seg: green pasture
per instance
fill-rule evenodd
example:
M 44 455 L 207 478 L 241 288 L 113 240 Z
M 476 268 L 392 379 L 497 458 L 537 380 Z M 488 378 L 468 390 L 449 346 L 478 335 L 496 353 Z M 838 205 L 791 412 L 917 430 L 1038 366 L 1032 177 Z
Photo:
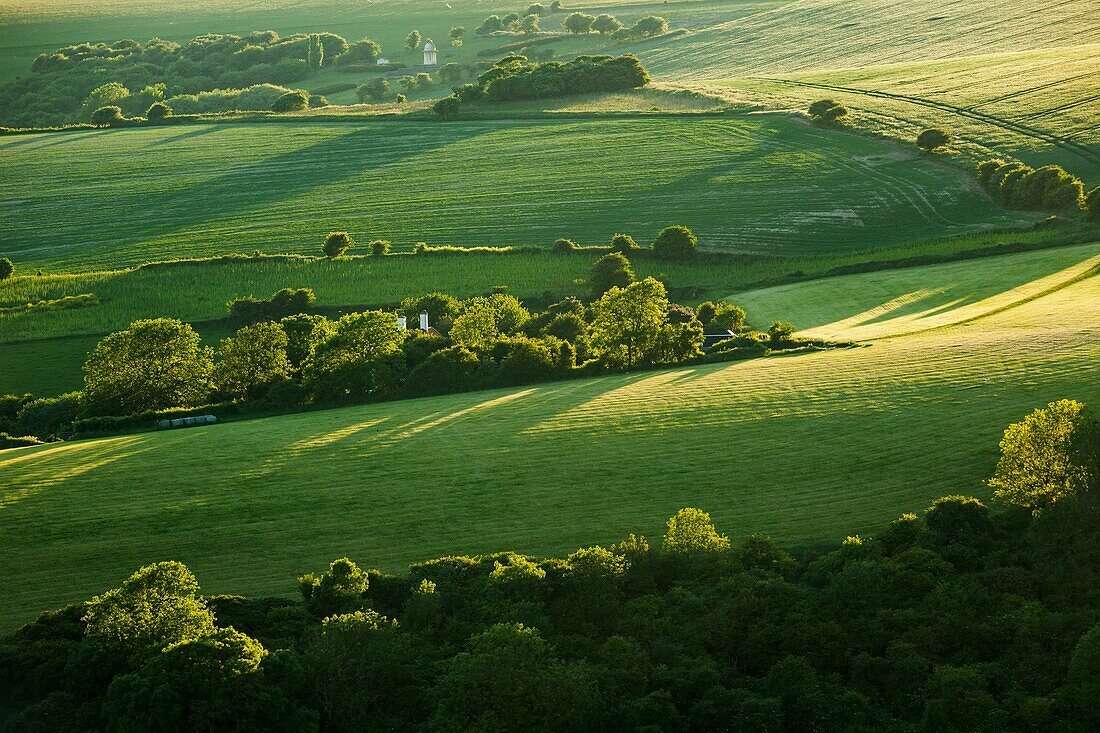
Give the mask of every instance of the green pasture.
M 22 268 L 75 271 L 137 264 L 158 259 L 251 251 L 316 253 L 327 231 L 346 229 L 359 239 L 385 238 L 404 248 L 420 240 L 433 244 L 548 245 L 562 235 L 586 243 L 603 243 L 623 229 L 646 242 L 668 223 L 686 224 L 698 232 L 703 250 L 784 255 L 813 255 L 861 251 L 922 238 L 1016 225 L 1035 219 L 994 206 L 968 174 L 921 157 L 895 144 L 816 127 L 786 115 L 748 115 L 723 118 L 685 116 L 604 120 L 542 120 L 527 122 L 424 122 L 239 124 L 89 131 L 0 139 L 0 200 L 9 216 L 0 219 L 0 251 Z
M 842 340 L 871 340 L 945 326 L 982 316 L 1046 293 L 1100 270 L 1100 241 L 1089 244 L 988 258 L 977 267 L 973 261 L 957 262 L 836 277 L 751 291 L 730 298 L 746 309 L 752 323 L 762 328 L 778 319 L 793 321 L 808 334 Z
M 836 543 L 852 532 L 868 533 L 903 511 L 919 511 L 937 496 L 951 493 L 984 494 L 1002 427 L 1051 400 L 1068 396 L 1095 404 L 1100 398 L 1095 366 L 1100 358 L 1100 279 L 1093 277 L 969 324 L 882 341 L 867 347 L 391 403 L 6 451 L 0 455 L 0 530 L 6 540 L 0 575 L 15 578 L 0 623 L 11 628 L 36 612 L 100 592 L 151 560 L 175 558 L 195 569 L 208 592 L 293 594 L 295 575 L 346 554 L 365 565 L 394 570 L 431 556 L 508 549 L 531 553 L 560 553 L 594 543 L 610 543 L 635 530 L 657 536 L 665 519 L 681 506 L 702 506 L 736 542 L 751 532 L 767 533 L 786 543 Z M 975 277 L 987 263 L 975 261 Z

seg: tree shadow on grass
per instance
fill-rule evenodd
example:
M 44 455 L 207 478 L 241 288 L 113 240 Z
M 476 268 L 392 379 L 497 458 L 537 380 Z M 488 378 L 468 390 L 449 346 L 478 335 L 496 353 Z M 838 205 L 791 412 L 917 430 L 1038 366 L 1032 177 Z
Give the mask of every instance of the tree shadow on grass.
M 34 150 L 40 150 L 44 148 L 85 140 L 89 137 L 110 134 L 111 130 L 84 130 L 80 131 L 72 131 L 37 134 L 29 135 L 25 138 L 12 141 L 6 141 L 0 142 L 0 153 L 28 145 L 39 144 Z
M 112 248 L 120 251 L 131 245 L 201 225 L 265 212 L 278 204 L 347 178 L 364 174 L 493 131 L 491 126 L 417 125 L 409 128 L 394 125 L 368 124 L 361 127 L 348 126 L 315 143 L 236 167 L 212 179 L 199 182 L 186 188 L 161 191 L 138 190 L 121 200 L 116 199 L 112 219 L 116 222 L 134 222 L 127 231 L 113 231 Z M 278 134 L 292 123 L 248 126 L 249 131 L 257 136 Z M 402 134 L 410 131 L 415 135 L 416 145 L 394 145 L 391 133 Z M 207 132 L 189 131 L 163 142 L 193 137 Z M 221 127 L 209 131 L 225 132 L 231 128 Z

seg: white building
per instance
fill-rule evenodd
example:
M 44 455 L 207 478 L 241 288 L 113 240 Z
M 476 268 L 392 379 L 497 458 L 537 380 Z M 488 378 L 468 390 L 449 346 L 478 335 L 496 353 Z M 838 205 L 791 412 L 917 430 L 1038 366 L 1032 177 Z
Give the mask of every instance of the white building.
M 428 39 L 423 46 L 424 66 L 434 66 L 438 64 L 436 47 L 432 40 Z
M 383 57 L 379 57 L 376 62 L 377 65 L 388 65 L 390 62 L 387 58 Z

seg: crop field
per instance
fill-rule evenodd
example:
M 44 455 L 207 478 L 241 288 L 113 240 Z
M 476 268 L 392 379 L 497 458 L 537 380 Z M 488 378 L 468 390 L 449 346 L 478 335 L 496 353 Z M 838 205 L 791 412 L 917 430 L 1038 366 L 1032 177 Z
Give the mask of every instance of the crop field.
M 292 593 L 295 575 L 346 554 L 363 564 L 393 570 L 433 555 L 511 549 L 533 553 L 564 552 L 589 543 L 609 543 L 638 528 L 657 535 L 664 519 L 682 505 L 703 506 L 735 540 L 764 531 L 786 543 L 834 543 L 947 493 L 988 494 L 982 483 L 995 463 L 1000 430 L 1035 407 L 1061 397 L 1100 401 L 1100 278 L 1090 277 L 969 323 L 876 342 L 868 347 L 317 412 L 163 433 L 149 433 L 7 451 L 1 454 L 0 526 L 8 549 L 0 559 L 0 575 L 24 579 L 12 587 L 0 624 L 11 626 L 36 611 L 100 592 L 151 559 L 178 558 L 199 573 L 208 592 Z M 979 280 L 988 263 L 975 260 L 970 276 Z M 591 455 L 598 444 L 597 461 L 561 460 L 567 456 Z M 1034 271 L 1038 280 L 1060 263 L 1045 263 Z
M 24 268 L 74 271 L 138 264 L 156 259 L 250 251 L 316 253 L 326 232 L 344 228 L 363 241 L 380 236 L 406 248 L 417 241 L 439 244 L 547 245 L 563 235 L 585 243 L 606 243 L 616 231 L 627 230 L 646 242 L 668 223 L 683 223 L 698 232 L 702 249 L 782 255 L 810 255 L 867 250 L 916 239 L 1021 224 L 1035 217 L 996 208 L 970 176 L 882 141 L 814 127 L 785 115 L 745 115 L 727 119 L 684 117 L 573 121 L 338 124 L 227 125 L 35 135 L 0 141 L 4 164 L 0 200 L 15 216 L 0 218 L 0 252 Z M 35 171 L 33 187 L 20 172 Z

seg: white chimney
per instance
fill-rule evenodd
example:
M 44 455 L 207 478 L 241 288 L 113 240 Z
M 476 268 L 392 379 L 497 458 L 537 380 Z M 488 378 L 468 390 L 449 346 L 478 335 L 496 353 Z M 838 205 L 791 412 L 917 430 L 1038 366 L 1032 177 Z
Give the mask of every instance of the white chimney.
M 407 330 L 407 317 L 403 315 L 398 315 L 397 318 L 398 327 L 402 330 Z
M 420 325 L 420 330 L 427 332 L 429 327 L 428 320 L 428 312 L 425 311 L 420 313 L 419 317 Z

